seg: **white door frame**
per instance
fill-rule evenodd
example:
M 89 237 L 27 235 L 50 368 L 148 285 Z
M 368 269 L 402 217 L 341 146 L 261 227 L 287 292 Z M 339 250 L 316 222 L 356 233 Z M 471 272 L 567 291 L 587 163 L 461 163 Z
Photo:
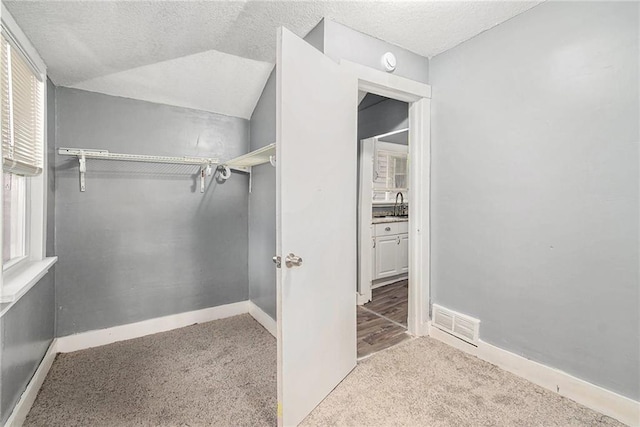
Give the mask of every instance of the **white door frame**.
M 357 78 L 358 87 L 354 89 L 354 97 L 361 91 L 368 92 L 409 103 L 409 156 L 411 164 L 410 170 L 409 207 L 409 279 L 408 329 L 409 333 L 418 336 L 427 335 L 430 321 L 430 118 L 431 86 L 426 84 L 390 74 L 342 59 L 340 65 Z
M 409 133 L 407 128 L 402 129 L 367 138 L 359 141 L 359 165 L 358 218 L 358 280 L 357 295 L 358 305 L 362 305 L 372 300 L 372 282 L 375 276 L 373 269 L 375 264 L 373 257 L 374 241 L 375 241 L 372 211 L 373 201 L 373 182 L 371 178 L 374 173 L 375 152 L 381 145 L 386 151 L 390 147 L 403 147 L 402 152 L 406 152 L 403 145 L 386 142 L 379 140 L 385 137 L 405 132 Z M 406 272 L 392 278 L 383 279 L 377 285 L 384 285 L 399 280 L 404 280 L 407 276 Z M 405 200 L 409 200 L 407 192 Z

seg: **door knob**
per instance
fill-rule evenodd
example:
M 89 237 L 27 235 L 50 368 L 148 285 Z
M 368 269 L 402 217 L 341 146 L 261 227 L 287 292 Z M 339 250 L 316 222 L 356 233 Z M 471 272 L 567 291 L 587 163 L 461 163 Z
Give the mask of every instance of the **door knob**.
M 290 254 L 286 256 L 285 261 L 286 267 L 290 268 L 294 266 L 300 266 L 302 263 L 302 258 L 293 254 L 294 253 L 290 253 Z
M 276 268 L 281 268 L 281 257 L 279 256 L 274 256 L 272 259 L 275 264 L 276 264 Z

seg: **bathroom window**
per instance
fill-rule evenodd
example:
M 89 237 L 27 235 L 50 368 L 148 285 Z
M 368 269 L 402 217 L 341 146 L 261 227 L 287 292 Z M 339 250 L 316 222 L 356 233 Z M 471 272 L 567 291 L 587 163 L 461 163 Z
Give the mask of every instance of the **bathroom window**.
M 376 150 L 373 185 L 373 202 L 393 202 L 397 193 L 402 192 L 406 201 L 408 194 L 408 147 L 403 145 L 383 143 L 379 142 L 380 147 Z

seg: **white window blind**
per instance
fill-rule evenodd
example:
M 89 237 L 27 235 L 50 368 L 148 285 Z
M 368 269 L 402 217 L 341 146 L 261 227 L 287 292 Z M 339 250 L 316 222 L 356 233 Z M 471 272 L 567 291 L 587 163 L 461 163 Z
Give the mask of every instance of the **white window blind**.
M 33 176 L 41 173 L 43 165 L 44 119 L 44 84 L 24 59 L 19 51 L 7 42 L 3 34 L 1 41 L 1 96 L 2 112 L 1 116 L 3 171 L 26 176 Z

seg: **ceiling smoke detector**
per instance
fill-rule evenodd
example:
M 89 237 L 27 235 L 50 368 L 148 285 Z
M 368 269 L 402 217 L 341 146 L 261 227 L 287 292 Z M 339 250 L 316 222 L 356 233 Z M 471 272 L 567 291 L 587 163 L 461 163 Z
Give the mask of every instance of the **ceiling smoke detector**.
M 386 52 L 382 57 L 382 64 L 387 72 L 393 72 L 396 68 L 397 62 L 396 58 L 394 54 L 390 52 Z

